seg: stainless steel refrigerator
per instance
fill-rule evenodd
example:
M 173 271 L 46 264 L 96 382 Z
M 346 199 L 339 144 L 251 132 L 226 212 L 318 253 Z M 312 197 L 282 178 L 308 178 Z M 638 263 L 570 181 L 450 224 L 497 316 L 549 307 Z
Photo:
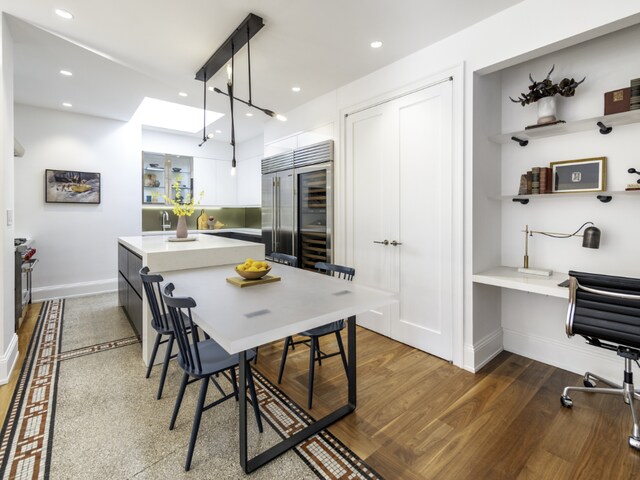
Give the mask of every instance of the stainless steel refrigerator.
M 296 256 L 300 267 L 312 269 L 316 262 L 332 262 L 333 211 L 332 192 L 333 141 L 327 141 L 264 159 L 262 163 L 262 236 L 267 256 L 274 252 L 284 253 Z

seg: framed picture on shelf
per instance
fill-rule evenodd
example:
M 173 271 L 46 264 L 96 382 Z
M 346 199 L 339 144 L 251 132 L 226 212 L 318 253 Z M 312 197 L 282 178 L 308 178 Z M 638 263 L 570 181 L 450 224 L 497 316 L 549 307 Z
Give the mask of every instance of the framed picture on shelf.
M 45 203 L 68 203 L 99 204 L 101 200 L 100 196 L 101 192 L 101 178 L 100 173 L 45 169 Z
M 553 183 L 553 193 L 597 192 L 606 191 L 606 157 L 597 157 L 592 158 L 554 162 L 551 163 Z

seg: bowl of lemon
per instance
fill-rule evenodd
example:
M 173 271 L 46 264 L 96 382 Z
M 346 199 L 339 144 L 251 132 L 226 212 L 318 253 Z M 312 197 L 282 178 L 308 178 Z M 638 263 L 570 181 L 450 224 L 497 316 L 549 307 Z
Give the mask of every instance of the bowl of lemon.
M 249 280 L 254 280 L 259 279 L 268 274 L 271 269 L 271 266 L 267 262 L 263 261 L 258 261 L 248 258 L 244 263 L 240 264 L 235 267 L 236 272 L 242 277 Z

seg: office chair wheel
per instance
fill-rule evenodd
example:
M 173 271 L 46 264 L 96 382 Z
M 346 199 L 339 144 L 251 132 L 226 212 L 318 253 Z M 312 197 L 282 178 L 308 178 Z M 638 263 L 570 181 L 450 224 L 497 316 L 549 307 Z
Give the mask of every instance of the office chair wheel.
M 630 447 L 631 447 L 637 450 L 640 450 L 640 438 L 632 437 L 634 436 L 629 436 L 628 442 Z
M 596 386 L 596 384 L 594 380 L 588 379 L 585 378 L 583 381 L 584 386 L 588 388 L 595 388 Z
M 561 405 L 566 408 L 571 408 L 573 405 L 572 399 L 568 396 L 562 395 L 560 398 Z

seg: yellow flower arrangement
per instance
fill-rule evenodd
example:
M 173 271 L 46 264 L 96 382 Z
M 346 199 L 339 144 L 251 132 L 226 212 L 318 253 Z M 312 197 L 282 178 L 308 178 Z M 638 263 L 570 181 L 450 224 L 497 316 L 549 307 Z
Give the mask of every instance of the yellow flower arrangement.
M 179 182 L 177 181 L 171 186 L 175 191 L 175 200 L 168 197 L 169 196 L 164 195 L 165 200 L 173 205 L 173 213 L 177 216 L 190 216 L 194 213 L 196 205 L 199 205 L 205 191 L 201 191 L 197 203 L 195 202 L 195 198 L 192 198 L 190 193 L 183 199 Z

